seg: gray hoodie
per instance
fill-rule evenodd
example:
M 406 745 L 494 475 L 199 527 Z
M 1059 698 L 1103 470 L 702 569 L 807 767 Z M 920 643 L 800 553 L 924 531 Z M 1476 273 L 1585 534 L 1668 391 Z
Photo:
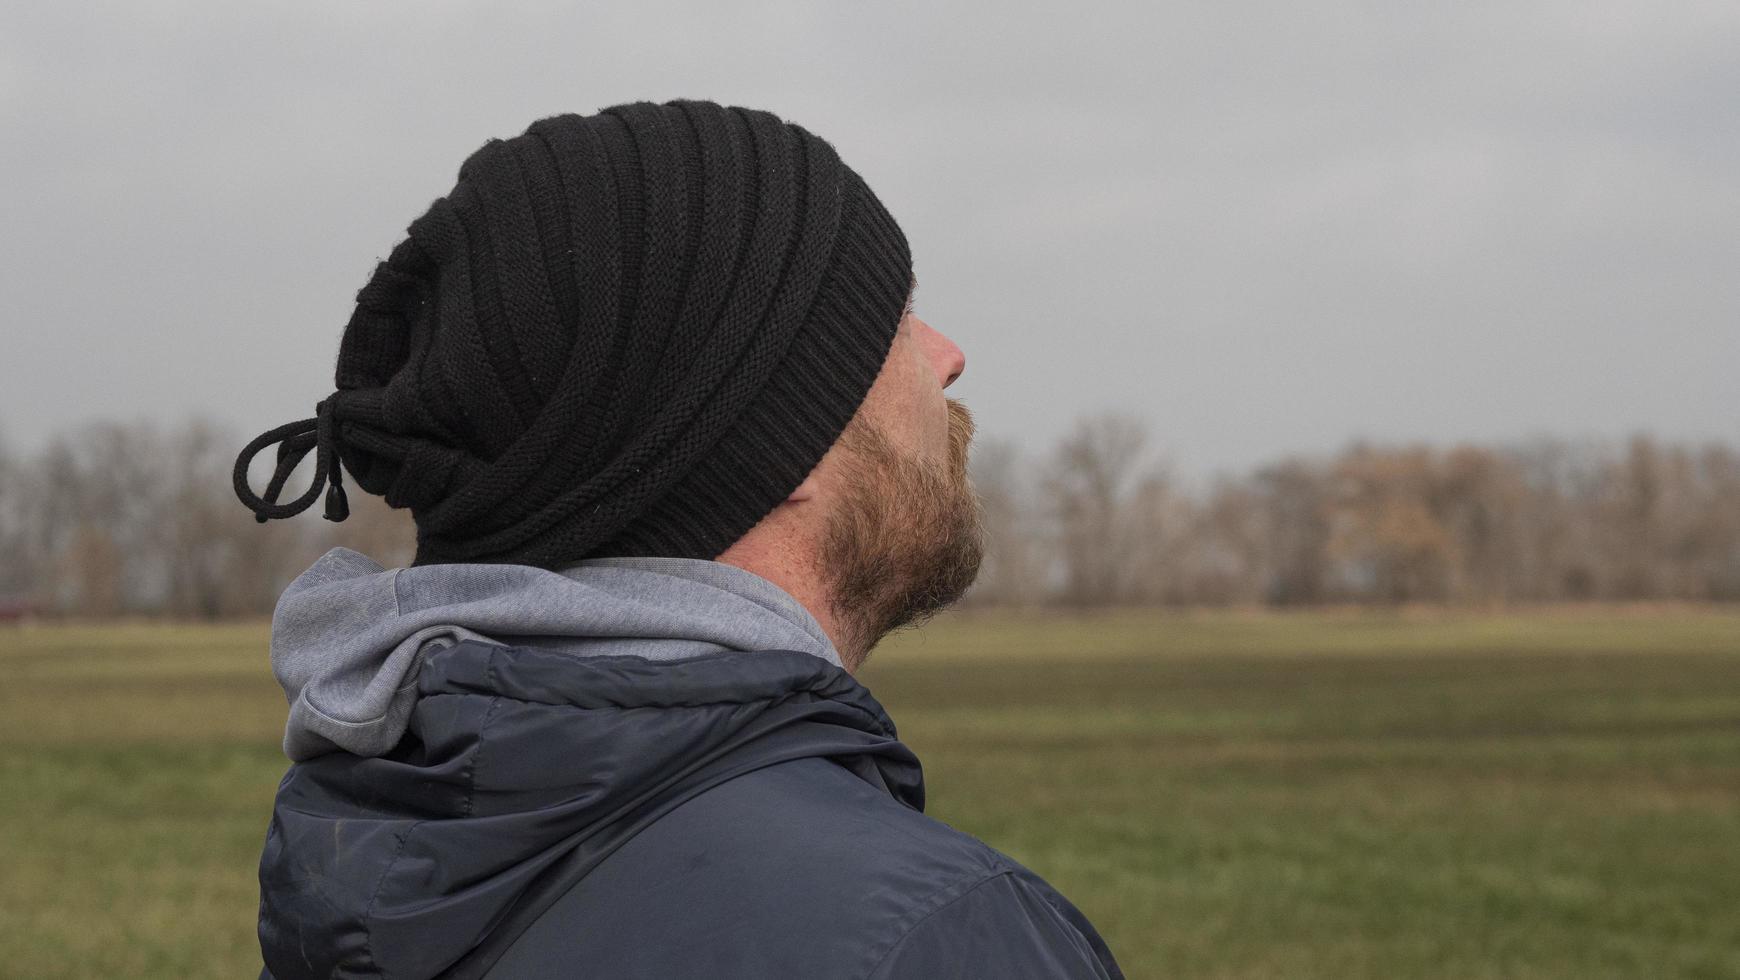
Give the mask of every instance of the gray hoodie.
M 839 655 L 814 617 L 784 590 L 754 573 L 721 562 L 665 557 L 592 558 L 560 572 L 513 564 L 447 564 L 387 569 L 356 551 L 336 547 L 317 561 L 283 593 L 272 618 L 271 663 L 291 706 L 282 748 L 297 762 L 338 749 L 360 756 L 378 756 L 399 742 L 416 699 L 416 681 L 422 654 L 467 639 L 531 645 L 581 656 L 634 656 L 663 662 L 722 652 L 779 649 L 803 651 L 841 667 Z

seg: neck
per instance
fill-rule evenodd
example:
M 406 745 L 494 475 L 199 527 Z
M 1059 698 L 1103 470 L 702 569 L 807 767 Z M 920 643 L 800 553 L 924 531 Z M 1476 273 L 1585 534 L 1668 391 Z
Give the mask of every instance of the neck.
M 846 618 L 838 614 L 831 584 L 815 557 L 815 551 L 800 539 L 759 534 L 757 528 L 715 559 L 761 576 L 781 588 L 807 609 L 830 639 L 847 672 L 855 674 L 868 652 L 863 641 Z

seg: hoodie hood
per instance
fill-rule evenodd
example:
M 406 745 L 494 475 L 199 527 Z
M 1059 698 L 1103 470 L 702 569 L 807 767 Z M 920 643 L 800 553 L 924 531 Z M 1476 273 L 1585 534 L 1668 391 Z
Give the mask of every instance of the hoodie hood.
M 878 702 L 830 658 L 825 636 L 781 604 L 796 602 L 758 577 L 702 580 L 714 571 L 644 559 L 604 559 L 565 574 L 511 566 L 432 565 L 386 572 L 355 552 L 334 551 L 287 590 L 274 621 L 273 661 L 293 705 L 285 748 L 298 760 L 281 783 L 261 863 L 260 944 L 272 977 L 430 977 L 452 969 L 506 920 L 521 921 L 662 814 L 721 782 L 769 765 L 803 758 L 826 757 L 915 810 L 923 807 L 921 770 Z M 790 644 L 748 649 L 760 630 Z
M 282 748 L 296 762 L 336 749 L 363 756 L 381 755 L 398 742 L 416 697 L 415 682 L 423 651 L 470 639 L 532 644 L 580 656 L 633 656 L 662 661 L 733 651 L 783 649 L 807 652 L 839 668 L 841 659 L 814 617 L 786 592 L 752 572 L 719 562 L 661 557 L 592 559 L 560 572 L 516 564 L 443 564 L 386 569 L 358 552 L 338 547 L 325 554 L 284 591 L 273 615 L 271 647 L 272 667 L 291 704 Z

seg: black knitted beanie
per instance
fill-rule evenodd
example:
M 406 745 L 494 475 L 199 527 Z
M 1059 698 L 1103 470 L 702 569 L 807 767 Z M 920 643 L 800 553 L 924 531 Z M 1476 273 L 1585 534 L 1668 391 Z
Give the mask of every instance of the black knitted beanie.
M 234 470 L 235 492 L 263 520 L 299 513 L 327 486 L 326 517 L 341 521 L 346 513 L 340 463 L 362 488 L 412 512 L 417 528 L 416 562 L 511 562 L 555 568 L 589 557 L 637 554 L 714 559 L 788 496 L 829 449 L 859 407 L 890 349 L 912 277 L 909 249 L 900 228 L 861 179 L 818 137 L 769 113 L 694 101 L 633 104 L 542 119 L 517 138 L 490 141 L 464 161 L 454 190 L 434 202 L 361 290 L 339 348 L 335 393 L 318 404 L 315 418 L 272 429 L 244 448 Z M 295 502 L 276 502 L 290 471 L 310 450 L 316 453 L 315 483 Z M 263 498 L 246 481 L 252 457 L 278 442 L 278 465 Z

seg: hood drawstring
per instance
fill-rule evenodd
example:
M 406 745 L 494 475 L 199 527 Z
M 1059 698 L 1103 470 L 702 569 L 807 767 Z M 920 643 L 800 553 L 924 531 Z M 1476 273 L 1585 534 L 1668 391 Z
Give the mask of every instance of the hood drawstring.
M 295 516 L 312 505 L 323 484 L 328 483 L 324 507 L 324 518 L 338 523 L 349 516 L 348 502 L 342 483 L 342 472 L 334 413 L 336 393 L 317 403 L 315 417 L 281 425 L 262 434 L 247 444 L 238 456 L 233 475 L 234 489 L 240 501 L 254 513 L 259 523 Z M 263 497 L 254 494 L 248 482 L 248 469 L 254 457 L 271 443 L 278 443 L 277 460 L 273 474 Z M 287 503 L 278 503 L 278 497 L 292 472 L 311 450 L 317 451 L 315 475 L 307 491 L 298 498 Z

